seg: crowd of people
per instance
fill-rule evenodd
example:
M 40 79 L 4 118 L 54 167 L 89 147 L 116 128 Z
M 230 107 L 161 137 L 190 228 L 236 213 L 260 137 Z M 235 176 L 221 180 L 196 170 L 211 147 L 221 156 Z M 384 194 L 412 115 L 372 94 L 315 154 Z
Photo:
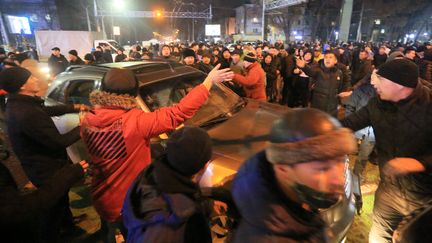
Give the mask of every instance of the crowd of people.
M 240 220 L 230 239 L 234 242 L 324 242 L 330 237 L 318 210 L 333 206 L 344 192 L 345 157 L 359 150 L 354 172 L 361 177 L 370 154 L 375 151 L 381 179 L 376 193 L 370 242 L 391 242 L 395 230 L 403 219 L 432 200 L 432 128 L 432 47 L 430 43 L 408 45 L 385 43 L 339 43 L 274 43 L 236 44 L 229 46 L 203 44 L 153 46 L 148 49 L 135 45 L 127 56 L 121 49 L 113 59 L 109 47 L 98 47 L 81 59 L 76 50 L 69 50 L 68 60 L 55 46 L 48 61 L 52 78 L 42 77 L 27 56 L 1 51 L 0 87 L 7 98 L 3 111 L 3 133 L 0 146 L 0 230 L 7 229 L 10 242 L 57 242 L 63 226 L 75 223 L 70 210 L 67 192 L 71 185 L 83 175 L 89 165 L 84 161 L 76 165 L 69 165 L 66 148 L 80 139 L 86 144 L 91 160 L 92 176 L 91 190 L 92 202 L 101 219 L 101 229 L 104 242 L 115 242 L 116 230 L 120 230 L 128 242 L 212 242 L 208 222 L 212 211 L 219 213 L 233 207 L 238 209 Z M 212 85 L 221 83 L 226 85 L 239 95 L 263 102 L 275 103 L 293 108 L 272 124 L 268 143 L 264 149 L 245 161 L 232 182 L 232 188 L 221 197 L 206 198 L 197 184 L 212 156 L 211 139 L 205 130 L 192 127 L 176 128 L 195 113 L 208 99 Z M 132 70 L 112 68 L 102 78 L 101 89 L 90 93 L 91 107 L 80 105 L 45 106 L 42 98 L 49 82 L 70 65 L 86 65 L 139 60 L 160 60 L 182 63 L 207 73 L 206 79 L 192 90 L 176 105 L 147 113 L 137 107 L 138 81 Z M 78 126 L 65 134 L 59 133 L 50 117 L 86 110 Z M 161 157 L 151 158 L 150 139 L 162 133 L 173 132 Z M 226 195 L 232 200 L 233 204 L 225 203 Z M 21 215 L 11 220 L 13 214 Z

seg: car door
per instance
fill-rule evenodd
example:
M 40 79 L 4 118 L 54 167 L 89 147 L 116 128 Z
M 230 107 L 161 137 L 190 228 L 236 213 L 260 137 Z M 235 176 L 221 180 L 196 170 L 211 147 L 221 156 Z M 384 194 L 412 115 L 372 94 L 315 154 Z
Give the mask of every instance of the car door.
M 74 78 L 66 81 L 59 85 L 49 93 L 46 99 L 46 105 L 71 104 L 81 104 L 90 105 L 89 96 L 92 91 L 100 87 L 100 80 L 85 78 Z M 71 130 L 79 125 L 79 113 L 71 113 L 60 116 L 57 116 L 52 118 L 59 132 L 63 134 Z M 67 152 L 69 157 L 74 164 L 84 159 L 88 160 L 89 158 L 86 148 L 81 139 L 79 141 L 68 147 Z

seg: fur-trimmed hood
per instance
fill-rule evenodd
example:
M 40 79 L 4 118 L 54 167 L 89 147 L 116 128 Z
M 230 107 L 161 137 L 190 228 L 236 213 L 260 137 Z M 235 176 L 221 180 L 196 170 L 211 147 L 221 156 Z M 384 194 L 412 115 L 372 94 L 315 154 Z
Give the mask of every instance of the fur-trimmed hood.
M 115 94 L 97 90 L 98 91 L 93 91 L 90 95 L 90 102 L 92 106 L 111 107 L 122 108 L 120 109 L 128 110 L 136 108 L 139 108 L 136 100 L 135 97 L 125 94 Z

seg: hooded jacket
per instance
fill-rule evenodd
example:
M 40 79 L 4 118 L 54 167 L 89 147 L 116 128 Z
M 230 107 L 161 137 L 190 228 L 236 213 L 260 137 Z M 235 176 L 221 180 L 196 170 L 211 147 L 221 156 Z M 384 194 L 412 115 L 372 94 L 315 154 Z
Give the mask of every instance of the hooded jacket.
M 94 207 L 103 219 L 113 222 L 120 220 L 120 213 L 126 193 L 133 181 L 140 172 L 151 163 L 150 148 L 150 138 L 175 129 L 179 125 L 194 114 L 208 98 L 209 92 L 202 84 L 195 88 L 175 106 L 162 108 L 153 112 L 148 113 L 136 108 L 127 110 L 119 107 L 101 107 L 88 112 L 82 124 L 81 132 L 90 154 L 93 167 L 92 195 Z
M 162 159 L 158 159 L 146 170 L 141 173 L 132 185 L 127 194 L 122 211 L 123 217 L 123 221 L 128 230 L 127 242 L 142 243 L 148 242 L 157 243 L 175 242 L 178 243 L 210 243 L 211 239 L 208 221 L 205 216 L 207 212 L 200 195 L 199 188 L 191 179 L 180 174 L 173 169 L 168 165 L 166 156 L 162 156 Z
M 287 198 L 278 188 L 270 162 L 267 161 L 264 150 L 257 154 L 244 163 L 238 172 L 233 183 L 232 194 L 236 205 L 239 210 L 242 217 L 240 224 L 234 236 L 234 242 L 250 242 L 271 243 L 275 242 L 282 243 L 307 242 L 325 242 L 325 237 L 324 233 L 325 225 L 318 213 L 309 212 L 296 203 Z
M 260 64 L 257 62 L 253 62 L 246 70 L 246 75 L 244 76 L 240 74 L 235 74 L 233 80 L 234 81 L 242 85 L 248 99 L 249 98 L 254 99 L 262 101 L 266 101 L 265 82 L 266 75 Z

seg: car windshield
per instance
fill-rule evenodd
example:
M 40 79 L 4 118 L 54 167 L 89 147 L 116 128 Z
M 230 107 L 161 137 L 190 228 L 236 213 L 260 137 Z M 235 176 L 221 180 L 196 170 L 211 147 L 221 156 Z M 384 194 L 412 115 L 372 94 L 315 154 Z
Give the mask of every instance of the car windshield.
M 140 87 L 140 94 L 147 106 L 153 111 L 159 108 L 175 105 L 193 89 L 194 87 L 203 82 L 205 78 L 205 74 L 196 72 L 196 73 L 188 75 L 157 82 Z M 210 97 L 194 116 L 186 122 L 187 125 L 202 126 L 210 125 L 211 124 L 227 118 L 237 111 L 237 108 L 245 104 L 244 100 L 222 84 L 213 85 L 213 86 L 210 92 Z

